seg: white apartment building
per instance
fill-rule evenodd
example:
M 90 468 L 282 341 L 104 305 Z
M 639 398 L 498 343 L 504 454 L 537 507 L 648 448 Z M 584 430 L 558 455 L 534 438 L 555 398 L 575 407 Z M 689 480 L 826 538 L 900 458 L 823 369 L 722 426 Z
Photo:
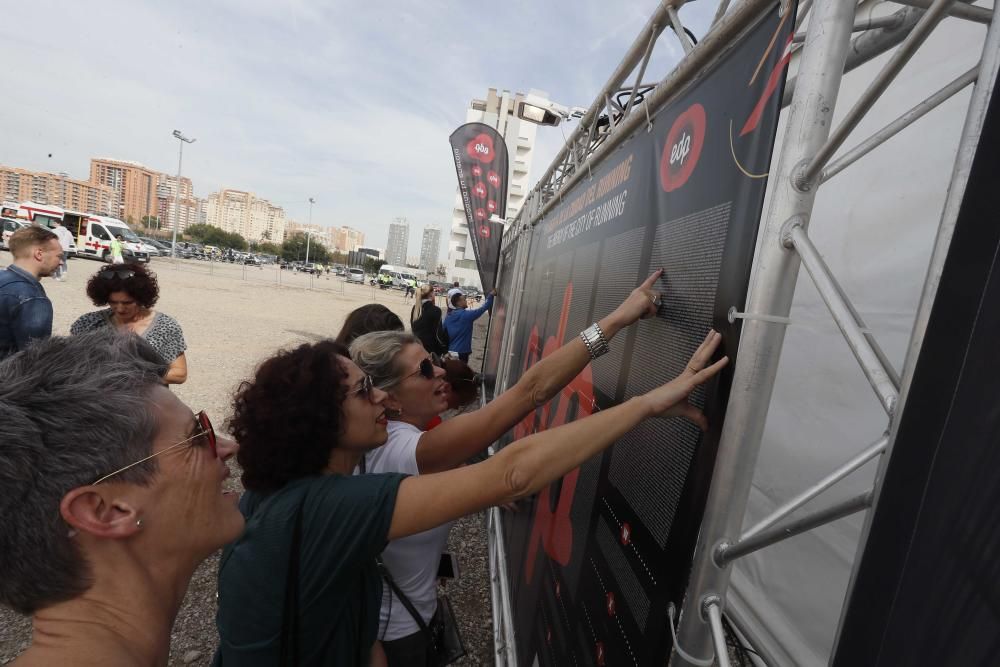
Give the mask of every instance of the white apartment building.
M 516 116 L 516 102 L 524 97 L 523 93 L 499 92 L 491 87 L 485 100 L 473 99 L 466 114 L 466 122 L 481 122 L 497 129 L 504 138 L 508 149 L 509 165 L 508 195 L 506 217 L 511 218 L 518 214 L 530 189 L 530 170 L 537 125 L 529 122 L 523 122 Z M 447 278 L 448 282 L 457 281 L 461 284 L 481 287 L 475 254 L 469 238 L 464 206 L 456 183 L 448 243 Z
M 439 260 L 440 250 L 441 230 L 439 226 L 433 225 L 429 225 L 424 228 L 422 237 L 420 254 L 418 267 L 428 272 L 433 272 L 437 269 Z
M 161 173 L 158 180 L 157 191 L 159 228 L 172 230 L 175 222 L 179 222 L 178 231 L 182 232 L 191 225 L 204 223 L 204 213 L 207 206 L 207 200 L 194 197 L 191 179 L 183 176 L 180 180 L 179 206 L 175 209 L 175 197 L 177 193 L 177 176 Z
M 224 189 L 208 196 L 206 223 L 220 228 L 228 232 L 236 232 L 249 241 L 269 241 L 280 244 L 284 240 L 286 223 L 284 210 L 280 207 L 274 206 L 266 200 L 257 198 L 252 192 Z
M 359 230 L 346 226 L 333 229 L 334 247 L 337 250 L 343 252 L 353 252 L 365 245 L 365 234 Z
M 387 244 L 385 252 L 386 262 L 391 265 L 405 265 L 407 262 L 407 254 L 409 238 L 409 224 L 406 218 L 397 218 L 389 224 Z

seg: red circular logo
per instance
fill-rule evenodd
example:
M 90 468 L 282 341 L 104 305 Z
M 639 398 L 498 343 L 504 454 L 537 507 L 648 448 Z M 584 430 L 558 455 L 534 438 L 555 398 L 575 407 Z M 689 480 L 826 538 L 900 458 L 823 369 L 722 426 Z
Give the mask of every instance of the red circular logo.
M 483 163 L 490 163 L 494 158 L 495 151 L 492 137 L 482 132 L 469 142 L 466 149 L 469 156 Z
M 497 207 L 496 202 L 492 199 L 487 201 L 487 209 L 490 213 L 494 213 L 496 211 Z
M 487 194 L 487 188 L 483 183 L 479 182 L 473 188 L 473 192 L 477 197 L 481 198 L 485 198 Z
M 482 174 L 482 170 L 480 166 L 478 165 L 473 165 L 471 169 L 471 172 L 474 177 L 480 177 Z
M 487 179 L 490 184 L 491 185 L 496 188 L 499 188 L 500 184 L 500 178 L 498 174 L 494 171 L 490 170 L 487 175 Z
M 660 180 L 664 191 L 669 192 L 676 190 L 683 186 L 691 175 L 698 161 L 703 146 L 706 124 L 706 114 L 702 105 L 695 103 L 676 118 L 667 136 L 660 162 Z
M 486 219 L 487 215 L 484 209 L 478 208 L 474 211 L 474 215 L 477 220 L 482 221 Z
M 488 226 L 484 225 L 482 226 L 481 226 L 479 230 L 480 232 L 480 236 L 484 238 L 489 238 L 490 236 L 490 230 Z
M 623 545 L 627 545 L 630 544 L 631 538 L 631 531 L 629 523 L 625 522 L 621 528 L 620 538 Z
M 606 595 L 606 606 L 607 612 L 609 616 L 614 616 L 616 611 L 616 605 L 614 593 L 609 591 Z
M 604 667 L 605 663 L 605 650 L 603 642 L 597 641 L 595 647 L 595 658 L 596 664 L 600 667 Z

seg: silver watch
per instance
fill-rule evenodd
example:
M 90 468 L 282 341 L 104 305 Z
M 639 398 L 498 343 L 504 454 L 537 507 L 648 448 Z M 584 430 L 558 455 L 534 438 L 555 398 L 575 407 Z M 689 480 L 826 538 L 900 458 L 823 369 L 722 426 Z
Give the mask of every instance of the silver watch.
M 593 323 L 592 325 L 580 333 L 580 336 L 590 353 L 591 359 L 595 359 L 605 354 L 610 350 L 607 338 L 606 338 L 602 329 L 597 323 Z

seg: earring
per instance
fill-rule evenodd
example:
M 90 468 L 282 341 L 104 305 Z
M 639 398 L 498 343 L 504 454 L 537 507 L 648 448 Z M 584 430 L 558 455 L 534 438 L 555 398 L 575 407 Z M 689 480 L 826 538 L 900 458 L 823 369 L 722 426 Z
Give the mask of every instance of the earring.
M 141 528 L 143 524 L 143 520 L 141 518 L 136 520 L 136 526 L 137 528 Z

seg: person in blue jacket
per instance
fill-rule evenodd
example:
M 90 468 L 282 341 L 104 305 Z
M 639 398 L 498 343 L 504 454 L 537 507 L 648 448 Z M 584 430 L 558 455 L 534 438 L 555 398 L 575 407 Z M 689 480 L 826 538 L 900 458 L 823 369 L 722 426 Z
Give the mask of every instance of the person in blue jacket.
M 491 290 L 490 294 L 483 305 L 475 310 L 468 309 L 465 295 L 460 293 L 452 294 L 451 301 L 452 309 L 444 320 L 444 325 L 449 337 L 449 353 L 456 356 L 462 361 L 468 363 L 472 347 L 472 335 L 473 323 L 492 307 L 495 290 Z
M 0 360 L 25 348 L 31 340 L 48 338 L 51 334 L 53 315 L 52 305 L 40 282 L 41 278 L 53 275 L 62 263 L 62 249 L 56 234 L 41 226 L 31 226 L 17 230 L 10 238 L 8 245 L 15 261 L 4 270 L 0 270 Z

